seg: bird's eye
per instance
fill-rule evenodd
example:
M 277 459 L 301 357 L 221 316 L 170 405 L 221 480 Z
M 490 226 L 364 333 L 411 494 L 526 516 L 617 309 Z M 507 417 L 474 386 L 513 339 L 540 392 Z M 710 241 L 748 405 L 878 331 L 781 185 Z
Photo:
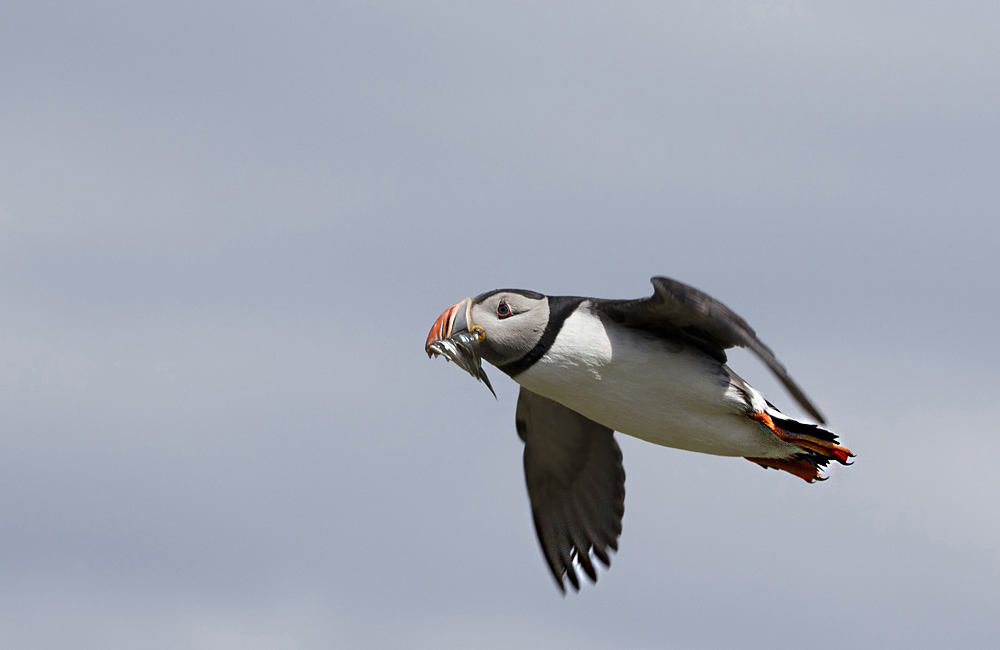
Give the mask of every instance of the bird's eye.
M 511 316 L 513 313 L 509 306 L 505 300 L 501 300 L 497 307 L 496 313 L 498 317 L 502 319 Z

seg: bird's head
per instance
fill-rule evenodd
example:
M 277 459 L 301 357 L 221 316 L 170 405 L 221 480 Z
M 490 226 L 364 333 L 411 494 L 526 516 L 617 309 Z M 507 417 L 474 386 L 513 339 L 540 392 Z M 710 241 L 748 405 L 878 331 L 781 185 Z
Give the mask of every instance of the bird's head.
M 499 367 L 523 357 L 540 341 L 549 319 L 549 300 L 543 295 L 532 291 L 511 289 L 489 291 L 474 298 L 467 298 L 445 310 L 432 326 L 424 348 L 430 354 L 434 353 L 433 344 L 465 332 L 470 332 L 475 335 L 482 358 Z

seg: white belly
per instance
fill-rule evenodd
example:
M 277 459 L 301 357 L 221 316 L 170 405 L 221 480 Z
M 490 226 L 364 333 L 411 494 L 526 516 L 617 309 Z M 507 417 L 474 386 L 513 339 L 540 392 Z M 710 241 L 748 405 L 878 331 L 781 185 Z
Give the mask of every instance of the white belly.
M 566 320 L 554 344 L 541 359 L 514 379 L 525 388 L 554 400 L 614 430 L 665 446 L 724 456 L 777 457 L 787 456 L 792 447 L 782 442 L 758 423 L 748 418 L 742 396 L 729 386 L 728 378 L 719 374 L 718 364 L 701 352 L 622 328 L 611 322 L 603 322 L 584 304 Z

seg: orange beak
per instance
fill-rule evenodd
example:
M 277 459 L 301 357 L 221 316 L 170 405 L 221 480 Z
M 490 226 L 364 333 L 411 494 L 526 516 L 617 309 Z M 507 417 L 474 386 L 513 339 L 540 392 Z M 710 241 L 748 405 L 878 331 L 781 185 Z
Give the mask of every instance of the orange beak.
M 433 353 L 430 348 L 432 343 L 448 338 L 454 333 L 466 330 L 471 327 L 471 298 L 466 298 L 445 310 L 436 320 L 427 337 L 425 344 L 425 350 L 429 356 Z

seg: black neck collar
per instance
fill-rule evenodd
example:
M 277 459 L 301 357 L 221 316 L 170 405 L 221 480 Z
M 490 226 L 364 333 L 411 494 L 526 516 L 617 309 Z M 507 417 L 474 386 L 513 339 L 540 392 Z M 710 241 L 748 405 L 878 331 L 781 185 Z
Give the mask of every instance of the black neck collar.
M 536 363 L 551 347 L 567 319 L 586 298 L 566 296 L 550 296 L 547 298 L 549 309 L 549 319 L 545 329 L 537 344 L 523 356 L 515 360 L 496 366 L 503 372 L 513 378 L 520 374 Z

